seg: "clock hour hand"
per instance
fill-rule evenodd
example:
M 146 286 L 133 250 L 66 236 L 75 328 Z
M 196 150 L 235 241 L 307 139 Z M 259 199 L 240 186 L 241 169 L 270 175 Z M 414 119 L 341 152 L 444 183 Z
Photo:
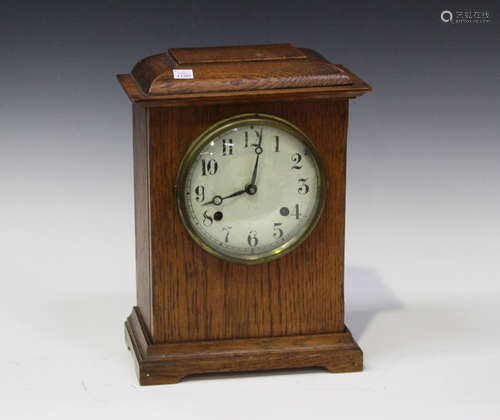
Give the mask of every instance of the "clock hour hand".
M 222 197 L 219 195 L 215 195 L 212 200 L 202 204 L 202 206 L 213 204 L 218 206 L 218 205 L 222 204 L 223 200 L 241 195 L 245 193 L 247 189 L 245 189 L 233 193 L 224 197 Z
M 262 131 L 263 129 L 261 128 L 259 137 L 259 141 L 258 144 L 254 145 L 255 147 L 255 152 L 257 155 L 254 168 L 253 171 L 251 180 L 250 185 L 255 187 L 255 182 L 256 180 L 259 161 L 260 154 L 261 154 L 263 150 L 262 149 L 261 144 L 262 146 L 262 139 L 263 135 Z

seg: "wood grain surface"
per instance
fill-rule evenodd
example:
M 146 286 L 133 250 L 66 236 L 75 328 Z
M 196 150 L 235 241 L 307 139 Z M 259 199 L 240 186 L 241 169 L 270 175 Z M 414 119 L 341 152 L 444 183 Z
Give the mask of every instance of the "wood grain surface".
M 305 59 L 306 55 L 299 49 L 289 43 L 287 44 L 246 45 L 235 47 L 228 46 L 222 47 L 188 48 L 171 48 L 167 51 L 173 57 L 177 64 L 183 65 L 188 64 L 213 63 L 236 62 L 278 60 L 301 59 Z
M 149 227 L 145 222 L 140 212 L 136 217 L 143 221 L 137 229 L 150 230 L 136 232 L 139 239 L 149 234 L 151 262 L 145 257 L 137 262 L 150 266 L 150 279 L 143 281 L 149 270 L 145 267 L 137 267 L 142 276 L 138 283 L 139 307 L 150 331 L 154 343 L 303 334 L 342 331 L 344 327 L 343 284 L 345 179 L 345 157 L 348 103 L 346 99 L 333 101 L 262 104 L 258 106 L 247 104 L 218 105 L 183 107 L 152 107 L 145 113 L 134 106 L 135 120 L 146 119 L 143 124 L 149 127 L 146 140 L 136 139 L 135 144 L 149 144 L 148 161 L 142 168 L 147 174 L 136 174 L 139 181 L 146 175 L 150 183 L 141 183 L 136 188 L 148 187 Z M 178 167 L 185 152 L 193 139 L 208 127 L 223 118 L 250 112 L 259 112 L 278 116 L 295 124 L 309 136 L 319 152 L 329 184 L 325 207 L 318 225 L 308 239 L 295 251 L 273 262 L 252 266 L 229 263 L 207 254 L 193 242 L 182 223 L 176 207 L 174 187 Z
M 126 74 L 117 75 L 118 80 L 124 90 L 132 103 L 138 104 L 144 107 L 176 107 L 196 105 L 202 103 L 206 105 L 211 104 L 249 103 L 278 102 L 312 101 L 319 100 L 345 98 L 352 99 L 362 95 L 372 90 L 370 86 L 350 72 L 344 66 L 337 65 L 345 70 L 354 81 L 352 85 L 343 85 L 328 87 L 296 88 L 284 89 L 267 89 L 252 91 L 247 91 L 191 93 L 182 94 L 149 96 L 142 93 L 130 75 Z
M 145 58 L 135 65 L 131 73 L 140 90 L 146 95 L 162 95 L 257 90 L 349 85 L 352 81 L 346 72 L 329 62 L 320 55 L 311 50 L 289 46 L 288 49 L 264 46 L 259 51 L 259 46 L 243 47 L 210 48 L 192 49 L 171 49 L 175 57 L 180 57 L 183 61 L 191 61 L 191 64 L 179 64 L 171 55 L 164 53 Z M 175 79 L 173 69 L 191 69 L 194 77 L 190 79 Z M 259 54 L 266 59 L 249 60 Z M 241 56 L 242 60 L 236 61 Z
M 138 306 L 142 308 L 142 316 L 148 328 L 152 327 L 151 257 L 150 238 L 150 213 L 149 164 L 150 158 L 149 153 L 148 116 L 149 112 L 147 108 L 143 108 L 135 104 L 133 106 L 133 141 L 134 163 L 134 188 L 136 259 L 137 298 Z
M 362 353 L 344 326 L 344 301 L 343 297 L 346 145 L 349 100 L 371 90 L 369 85 L 343 66 L 331 64 L 316 52 L 287 45 L 272 45 L 267 47 L 249 46 L 243 48 L 177 49 L 141 60 L 130 75 L 118 75 L 119 81 L 133 104 L 134 164 L 137 283 L 137 305 L 126 322 L 126 340 L 132 351 L 141 384 L 174 383 L 184 376 L 198 373 L 322 366 L 334 372 L 362 370 Z M 311 234 L 298 248 L 276 260 L 258 265 L 243 265 L 223 261 L 205 252 L 193 241 L 182 223 L 176 204 L 175 183 L 180 162 L 193 140 L 209 127 L 223 119 L 246 113 L 270 114 L 292 122 L 309 137 L 318 151 L 328 184 L 325 207 L 319 222 Z M 171 71 L 181 63 L 193 66 L 197 85 L 171 79 Z
M 169 384 L 177 383 L 185 376 L 203 373 L 213 373 L 311 367 L 322 367 L 334 373 L 361 371 L 363 366 L 363 354 L 346 328 L 340 333 L 247 339 L 221 340 L 164 344 L 153 344 L 145 329 L 139 312 L 135 307 L 125 324 L 125 336 L 128 347 L 133 353 L 136 370 L 140 385 Z

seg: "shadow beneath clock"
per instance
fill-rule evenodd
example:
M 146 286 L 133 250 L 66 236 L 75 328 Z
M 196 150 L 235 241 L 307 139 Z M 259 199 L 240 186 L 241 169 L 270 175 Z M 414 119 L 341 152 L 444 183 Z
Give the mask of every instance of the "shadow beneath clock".
M 381 277 L 375 270 L 370 268 L 346 265 L 345 270 L 344 288 L 345 302 L 345 323 L 356 340 L 360 338 L 372 319 L 379 313 L 385 311 L 402 309 L 403 305 L 386 285 Z

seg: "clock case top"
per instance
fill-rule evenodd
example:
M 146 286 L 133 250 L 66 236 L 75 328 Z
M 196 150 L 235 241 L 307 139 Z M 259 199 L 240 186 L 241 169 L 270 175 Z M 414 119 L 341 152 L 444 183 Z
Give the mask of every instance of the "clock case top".
M 188 105 L 202 100 L 206 103 L 228 103 L 236 101 L 294 100 L 307 97 L 313 99 L 340 97 L 353 98 L 371 90 L 370 86 L 342 65 L 334 65 L 313 50 L 296 47 L 290 44 L 271 44 L 267 45 L 224 47 L 190 48 L 170 48 L 168 52 L 154 55 L 140 60 L 133 68 L 130 74 L 119 74 L 118 79 L 131 101 L 146 106 Z M 193 79 L 174 79 L 174 70 L 192 70 Z

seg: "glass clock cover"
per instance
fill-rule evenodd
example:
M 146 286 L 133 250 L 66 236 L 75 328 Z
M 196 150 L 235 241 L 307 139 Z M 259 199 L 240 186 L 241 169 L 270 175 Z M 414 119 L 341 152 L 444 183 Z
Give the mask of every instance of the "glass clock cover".
M 278 257 L 292 250 L 308 236 L 319 219 L 325 199 L 325 182 L 318 154 L 310 140 L 297 127 L 286 121 L 273 116 L 258 114 L 245 114 L 221 121 L 208 129 L 194 141 L 185 156 L 179 169 L 176 186 L 177 199 L 180 213 L 185 226 L 193 238 L 202 248 L 216 256 L 233 262 L 248 263 L 264 262 Z

